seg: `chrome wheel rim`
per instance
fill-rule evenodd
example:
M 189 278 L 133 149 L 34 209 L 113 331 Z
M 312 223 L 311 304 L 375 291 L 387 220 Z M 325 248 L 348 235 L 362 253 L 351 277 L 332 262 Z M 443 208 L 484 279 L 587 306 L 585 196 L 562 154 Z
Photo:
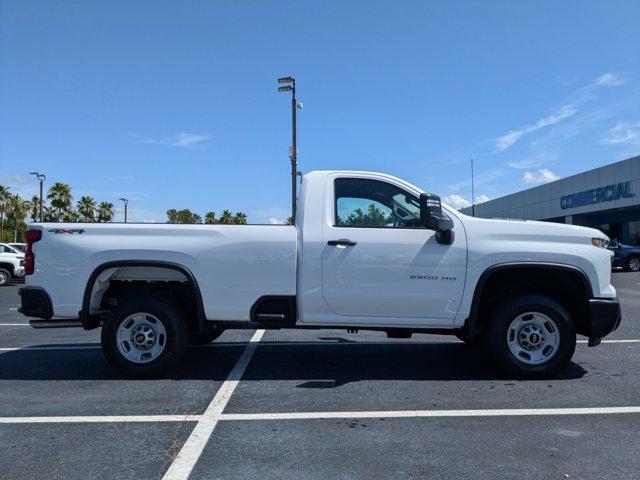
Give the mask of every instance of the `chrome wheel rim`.
M 164 350 L 166 345 L 166 331 L 161 321 L 155 316 L 148 313 L 141 312 L 127 316 L 120 324 L 117 331 L 116 339 L 119 352 L 128 360 L 137 364 L 144 364 L 149 363 L 157 359 Z
M 630 270 L 635 271 L 636 271 L 640 270 L 640 259 L 634 258 L 629 261 L 629 266 Z
M 0 271 L 0 285 L 4 285 L 4 284 L 8 283 L 8 276 L 6 272 L 2 271 Z
M 529 365 L 538 365 L 547 362 L 554 357 L 558 350 L 560 343 L 560 335 L 558 326 L 555 320 L 548 316 L 540 312 L 526 312 L 516 317 L 511 323 L 507 331 L 507 343 L 512 354 L 520 361 Z

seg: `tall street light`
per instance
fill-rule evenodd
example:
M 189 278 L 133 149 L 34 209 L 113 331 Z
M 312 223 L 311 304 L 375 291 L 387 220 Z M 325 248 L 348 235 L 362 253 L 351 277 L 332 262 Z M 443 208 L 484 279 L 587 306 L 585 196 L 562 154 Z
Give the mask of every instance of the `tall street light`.
M 118 199 L 124 203 L 124 222 L 127 223 L 127 217 L 128 203 L 128 199 L 123 197 L 123 198 Z
M 39 221 L 42 222 L 43 220 L 43 184 L 46 179 L 45 175 L 36 171 L 37 172 L 31 172 L 30 174 L 35 176 L 39 182 Z
M 278 92 L 292 92 L 292 98 L 291 104 L 292 108 L 292 144 L 290 148 L 291 170 L 292 198 L 292 215 L 293 223 L 295 224 L 296 211 L 297 191 L 297 137 L 296 112 L 298 108 L 302 108 L 302 104 L 296 101 L 295 79 L 290 76 L 278 78 L 278 83 L 283 85 L 278 87 Z

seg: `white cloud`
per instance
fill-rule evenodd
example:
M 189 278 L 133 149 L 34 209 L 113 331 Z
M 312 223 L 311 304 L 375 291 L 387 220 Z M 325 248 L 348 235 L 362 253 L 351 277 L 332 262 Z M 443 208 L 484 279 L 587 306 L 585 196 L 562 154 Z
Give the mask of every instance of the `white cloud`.
M 471 205 L 470 201 L 464 197 L 458 194 L 450 194 L 443 198 L 444 203 L 445 203 L 458 210 L 468 207 Z
M 541 118 L 534 123 L 525 126 L 520 128 L 510 130 L 503 135 L 498 137 L 494 140 L 497 151 L 504 151 L 511 147 L 524 136 L 531 133 L 549 126 L 557 124 L 574 115 L 578 112 L 578 106 L 589 100 L 595 98 L 594 92 L 600 88 L 609 87 L 615 87 L 625 84 L 627 80 L 618 75 L 607 72 L 598 77 L 588 85 L 580 89 L 568 98 L 565 104 L 554 110 L 550 115 Z
M 287 223 L 286 220 L 281 219 L 273 217 L 269 217 L 271 218 L 268 218 L 268 223 L 274 225 L 281 224 L 285 224 Z
M 636 123 L 631 123 L 619 122 L 616 126 L 609 130 L 608 136 L 601 141 L 601 143 L 618 145 L 623 144 L 640 145 L 640 122 Z
M 605 73 L 596 79 L 593 83 L 593 87 L 610 87 L 619 86 L 625 84 L 627 80 L 615 74 L 609 73 Z
M 505 134 L 499 137 L 495 140 L 497 150 L 502 151 L 506 150 L 518 141 L 523 136 L 527 134 L 551 125 L 556 124 L 575 114 L 577 112 L 577 108 L 571 104 L 567 104 L 562 106 L 550 115 L 546 117 L 541 118 L 533 124 L 528 125 L 519 129 L 511 130 Z
M 489 201 L 490 199 L 490 197 L 486 195 L 482 194 L 483 195 L 476 196 L 476 201 L 475 199 L 476 204 L 478 204 Z
M 171 137 L 157 139 L 145 137 L 132 133 L 128 135 L 139 143 L 154 144 L 185 148 L 204 148 L 206 144 L 211 138 L 211 136 L 207 134 L 185 133 L 183 132 Z
M 558 176 L 547 168 L 543 168 L 536 171 L 535 172 L 529 171 L 524 172 L 522 179 L 525 183 L 532 184 L 542 184 L 551 182 L 559 179 L 559 176 Z

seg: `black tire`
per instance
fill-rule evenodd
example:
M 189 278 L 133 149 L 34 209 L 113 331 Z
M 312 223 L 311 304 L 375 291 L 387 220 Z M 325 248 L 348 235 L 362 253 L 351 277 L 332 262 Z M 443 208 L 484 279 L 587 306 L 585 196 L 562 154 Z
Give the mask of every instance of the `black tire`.
M 154 378 L 160 376 L 180 361 L 187 347 L 189 331 L 187 323 L 181 312 L 172 304 L 158 297 L 152 296 L 139 296 L 122 301 L 109 315 L 103 324 L 101 336 L 102 350 L 109 364 L 124 376 L 134 378 Z M 161 322 L 166 334 L 164 341 L 164 348 L 155 360 L 141 364 L 130 361 L 120 350 L 118 346 L 117 333 L 118 329 L 124 320 L 136 313 L 144 313 L 152 315 Z
M 193 346 L 201 345 L 205 345 L 209 344 L 218 338 L 222 334 L 224 330 L 220 329 L 216 329 L 216 330 L 204 333 L 192 333 L 189 338 L 189 345 L 195 345 Z
M 531 379 L 541 379 L 553 377 L 565 368 L 572 358 L 576 344 L 576 335 L 574 325 L 568 313 L 560 304 L 548 297 L 536 294 L 517 294 L 505 300 L 495 311 L 489 323 L 487 345 L 491 354 L 499 367 L 508 373 L 518 378 Z M 547 360 L 542 363 L 534 365 L 527 363 L 519 358 L 511 351 L 507 338 L 510 325 L 518 316 L 529 312 L 538 312 L 544 314 L 555 322 L 559 335 L 559 342 L 555 353 Z
M 632 256 L 627 259 L 626 265 L 626 269 L 627 271 L 636 272 L 640 271 L 640 258 L 636 256 Z
M 10 282 L 12 278 L 12 274 L 7 269 L 1 268 L 0 269 L 0 287 L 4 286 L 9 285 Z

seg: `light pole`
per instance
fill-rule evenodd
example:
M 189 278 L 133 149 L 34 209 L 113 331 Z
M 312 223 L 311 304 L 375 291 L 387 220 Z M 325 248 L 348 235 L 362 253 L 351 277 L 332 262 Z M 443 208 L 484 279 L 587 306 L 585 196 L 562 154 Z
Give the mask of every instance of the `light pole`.
M 296 101 L 295 79 L 289 76 L 287 77 L 278 78 L 278 84 L 284 84 L 278 87 L 278 92 L 292 92 L 292 145 L 290 148 L 291 170 L 292 198 L 292 214 L 293 224 L 295 224 L 296 211 L 297 191 L 297 137 L 296 112 L 298 108 L 302 108 L 302 104 Z
M 39 221 L 42 222 L 43 220 L 43 184 L 46 179 L 46 178 L 45 174 L 40 173 L 36 171 L 37 172 L 31 172 L 30 174 L 35 176 L 39 182 Z
M 475 160 L 471 159 L 471 187 L 472 193 L 471 197 L 472 209 L 472 216 L 475 217 L 475 199 L 474 178 L 474 161 Z
M 124 203 L 124 223 L 127 223 L 127 217 L 128 203 L 128 199 L 123 197 L 123 198 L 118 199 Z

